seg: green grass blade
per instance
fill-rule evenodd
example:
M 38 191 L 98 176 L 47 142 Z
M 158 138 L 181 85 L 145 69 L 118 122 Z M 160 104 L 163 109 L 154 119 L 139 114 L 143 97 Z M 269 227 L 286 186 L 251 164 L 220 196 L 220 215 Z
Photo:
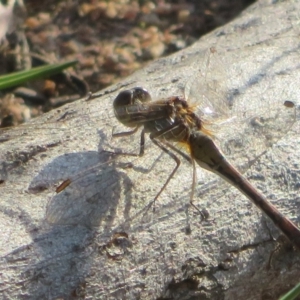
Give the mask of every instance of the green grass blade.
M 296 299 L 296 297 L 300 295 L 300 283 L 298 284 L 291 290 L 279 299 L 282 300 L 292 300 Z
M 77 60 L 73 60 L 71 61 L 43 66 L 34 68 L 30 70 L 23 71 L 17 72 L 7 75 L 0 76 L 0 90 L 1 90 L 22 84 L 25 82 L 38 78 L 42 78 L 51 76 L 58 73 L 67 68 L 73 66 L 77 63 Z

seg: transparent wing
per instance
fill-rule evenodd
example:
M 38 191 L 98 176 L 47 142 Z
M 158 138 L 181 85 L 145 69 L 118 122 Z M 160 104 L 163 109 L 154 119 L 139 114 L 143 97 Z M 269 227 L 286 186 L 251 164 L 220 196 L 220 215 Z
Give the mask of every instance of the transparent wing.
M 296 120 L 297 116 L 297 106 L 286 106 L 284 102 L 293 98 L 293 90 L 288 85 L 286 90 L 279 90 L 278 87 L 283 85 L 283 81 L 290 79 L 286 76 L 278 76 L 278 68 L 275 63 L 273 67 L 274 71 L 268 69 L 268 75 L 262 73 L 261 70 L 250 69 L 248 77 L 244 72 L 237 72 L 236 68 L 242 66 L 235 66 L 233 63 L 231 67 L 225 68 L 225 64 L 222 60 L 222 56 L 216 49 L 207 52 L 202 69 L 195 72 L 195 78 L 189 90 L 189 97 L 197 106 L 197 112 L 205 122 L 207 128 L 212 132 L 224 153 L 230 160 L 234 160 L 236 166 L 244 170 L 258 157 L 288 132 Z M 255 49 L 250 49 L 250 51 L 255 58 Z

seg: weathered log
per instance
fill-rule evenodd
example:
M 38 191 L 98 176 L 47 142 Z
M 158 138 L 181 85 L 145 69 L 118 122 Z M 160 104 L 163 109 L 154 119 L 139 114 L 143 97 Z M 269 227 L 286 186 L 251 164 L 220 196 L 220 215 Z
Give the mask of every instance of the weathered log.
M 234 109 L 236 103 L 245 108 L 238 117 L 242 117 L 248 109 L 258 115 L 272 109 L 272 105 L 287 100 L 299 103 L 300 62 L 298 25 L 300 4 L 293 1 L 283 1 L 273 4 L 261 1 L 250 7 L 237 19 L 202 38 L 192 46 L 171 56 L 156 61 L 118 84 L 100 92 L 97 97 L 88 101 L 83 99 L 46 114 L 26 125 L 4 133 L 8 140 L 0 144 L 1 178 L 4 182 L 0 185 L 1 259 L 1 293 L 5 299 L 67 299 L 72 297 L 100 299 L 274 299 L 297 283 L 300 277 L 299 254 L 290 248 L 282 248 L 279 252 L 275 238 L 281 233 L 248 199 L 214 175 L 199 169 L 194 205 L 210 214 L 205 221 L 188 205 L 192 176 L 192 167 L 183 160 L 179 170 L 156 203 L 154 213 L 149 204 L 175 165 L 173 161 L 148 141 L 144 158 L 120 157 L 114 160 L 105 150 L 139 151 L 139 135 L 111 140 L 112 129 L 116 126 L 119 132 L 123 129 L 113 116 L 112 101 L 121 90 L 137 86 L 145 87 L 156 97 L 179 95 L 197 89 L 199 94 L 194 103 L 210 100 L 231 103 Z M 251 148 L 237 156 L 229 157 L 232 163 L 240 166 L 260 154 L 245 175 L 284 215 L 299 223 L 300 142 L 299 131 L 299 115 L 293 119 L 287 120 L 287 131 L 282 130 L 283 137 L 270 141 L 270 147 L 264 152 L 259 148 L 257 153 Z M 55 196 L 55 186 L 78 173 L 78 181 Z M 241 128 L 228 128 L 234 138 Z

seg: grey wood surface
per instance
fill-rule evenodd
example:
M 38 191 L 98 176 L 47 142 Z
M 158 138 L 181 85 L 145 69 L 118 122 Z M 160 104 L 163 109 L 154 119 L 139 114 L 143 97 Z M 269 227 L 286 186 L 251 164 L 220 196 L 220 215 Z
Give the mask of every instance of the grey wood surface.
M 123 131 L 113 115 L 112 101 L 121 90 L 140 85 L 148 89 L 154 98 L 185 94 L 195 105 L 207 100 L 217 103 L 237 103 L 239 110 L 231 112 L 240 119 L 249 111 L 259 116 L 266 113 L 279 103 L 289 100 L 299 105 L 300 60 L 299 47 L 299 18 L 300 4 L 295 1 L 259 1 L 241 14 L 237 19 L 202 38 L 192 46 L 171 56 L 156 61 L 116 85 L 99 92 L 99 96 L 89 101 L 83 99 L 46 114 L 30 123 L 7 132 L 1 132 L 10 139 L 0 144 L 1 178 L 6 181 L 0 186 L 0 243 L 1 291 L 3 299 L 66 299 L 72 298 L 101 299 L 275 299 L 298 282 L 300 277 L 299 253 L 287 247 L 274 252 L 278 244 L 274 239 L 280 234 L 273 224 L 243 195 L 214 175 L 197 168 L 197 186 L 194 203 L 210 216 L 202 222 L 197 212 L 188 205 L 192 176 L 191 166 L 183 161 L 179 170 L 157 202 L 155 212 L 148 206 L 174 166 L 174 162 L 148 141 L 144 158 L 121 157 L 108 163 L 109 155 L 101 150 L 138 151 L 139 135 L 117 139 L 111 139 L 112 130 Z M 277 206 L 280 211 L 295 222 L 299 222 L 300 155 L 299 112 L 297 108 L 295 119 L 286 121 L 288 130 L 264 152 L 259 148 L 257 153 L 250 147 L 236 155 L 228 156 L 234 165 L 241 166 L 261 153 L 244 175 Z M 55 196 L 55 186 L 76 174 L 78 180 L 63 192 Z M 243 125 L 230 127 L 221 132 L 236 137 Z

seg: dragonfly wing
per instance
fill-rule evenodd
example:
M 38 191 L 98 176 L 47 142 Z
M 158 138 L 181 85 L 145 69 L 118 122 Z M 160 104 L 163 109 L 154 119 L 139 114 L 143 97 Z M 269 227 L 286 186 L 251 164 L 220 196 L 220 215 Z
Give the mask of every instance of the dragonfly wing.
M 290 82 L 288 77 L 278 76 L 278 67 L 274 66 L 274 70 L 269 69 L 269 72 L 261 73 L 261 70 L 252 69 L 247 73 L 243 70 L 242 66 L 229 65 L 222 61 L 222 54 L 217 51 L 209 51 L 207 55 L 206 62 L 202 63 L 204 67 L 195 73 L 196 79 L 190 89 L 191 96 L 197 104 L 198 109 L 197 112 L 207 125 L 208 128 L 216 138 L 226 156 L 235 161 L 235 165 L 243 168 L 250 164 L 270 147 L 285 135 L 291 128 L 295 122 L 297 117 L 297 108 L 284 105 L 285 101 L 293 99 L 293 89 L 288 82 Z M 255 56 L 255 47 L 249 49 L 249 58 Z M 285 79 L 287 80 L 286 89 L 284 90 L 280 89 L 283 85 Z
M 199 55 L 199 62 L 196 63 L 194 73 L 191 80 L 187 84 L 185 88 L 185 96 L 191 105 L 196 107 L 196 114 L 200 116 L 205 116 L 208 121 L 208 119 L 215 120 L 213 119 L 228 118 L 230 115 L 230 106 L 228 102 L 226 102 L 226 97 L 228 90 L 229 83 L 228 79 L 228 75 L 226 72 L 225 66 L 220 59 L 218 54 L 214 47 L 207 50 L 201 55 Z
M 224 154 L 231 159 L 234 159 L 240 167 L 252 163 L 269 148 L 278 141 L 290 130 L 296 119 L 296 109 L 285 107 L 282 100 L 274 101 L 272 105 L 267 105 L 263 108 L 259 107 L 253 110 L 249 110 L 242 116 L 238 116 L 238 115 L 226 124 L 226 129 L 220 130 L 218 137 Z

